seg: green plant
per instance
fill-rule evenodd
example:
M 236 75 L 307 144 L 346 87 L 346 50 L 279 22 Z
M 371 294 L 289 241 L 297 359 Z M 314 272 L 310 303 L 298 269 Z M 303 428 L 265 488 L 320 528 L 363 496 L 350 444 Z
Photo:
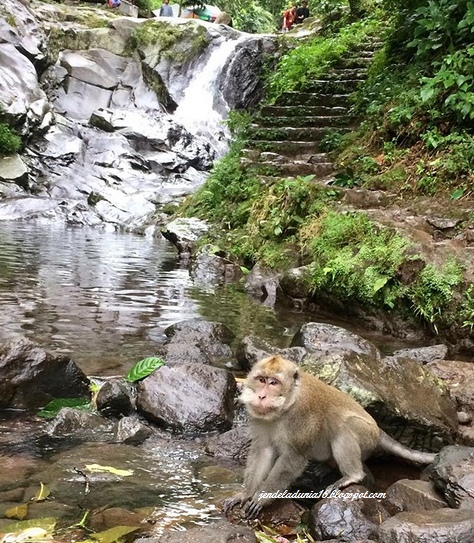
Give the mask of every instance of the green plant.
M 472 333 L 474 326 L 474 285 L 470 285 L 470 287 L 466 290 L 464 295 L 464 299 L 461 306 L 461 316 L 463 320 L 463 327 L 469 327 Z
M 16 153 L 21 149 L 22 142 L 20 137 L 16 133 L 10 126 L 4 123 L 0 123 L 0 155 L 8 155 Z

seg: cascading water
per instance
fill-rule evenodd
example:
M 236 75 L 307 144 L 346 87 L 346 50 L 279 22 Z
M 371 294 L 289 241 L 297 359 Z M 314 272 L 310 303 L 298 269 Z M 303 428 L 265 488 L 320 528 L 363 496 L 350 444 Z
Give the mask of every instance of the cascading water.
M 227 127 L 222 122 L 229 110 L 229 106 L 218 89 L 217 80 L 227 61 L 240 43 L 245 40 L 246 35 L 237 39 L 225 41 L 214 50 L 209 57 L 207 62 L 202 68 L 191 80 L 185 91 L 183 99 L 174 113 L 174 120 L 181 124 L 192 134 L 201 137 L 212 145 L 220 157 L 227 151 L 229 135 Z

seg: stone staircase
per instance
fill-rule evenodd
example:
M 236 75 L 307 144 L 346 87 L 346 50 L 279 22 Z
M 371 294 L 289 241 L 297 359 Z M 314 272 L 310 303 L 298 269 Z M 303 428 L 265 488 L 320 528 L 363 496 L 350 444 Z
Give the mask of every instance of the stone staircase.
M 374 38 L 341 59 L 339 63 L 330 69 L 324 78 L 312 81 L 305 90 L 285 93 L 278 98 L 274 105 L 264 106 L 249 131 L 249 142 L 247 148 L 242 151 L 241 163 L 244 168 L 261 175 L 290 177 L 314 175 L 321 180 L 331 177 L 333 165 L 327 153 L 321 151 L 321 139 L 331 130 L 336 130 L 340 133 L 351 131 L 357 124 L 357 120 L 350 113 L 350 97 L 357 87 L 366 77 L 367 68 L 371 61 L 376 50 L 381 46 L 381 42 Z

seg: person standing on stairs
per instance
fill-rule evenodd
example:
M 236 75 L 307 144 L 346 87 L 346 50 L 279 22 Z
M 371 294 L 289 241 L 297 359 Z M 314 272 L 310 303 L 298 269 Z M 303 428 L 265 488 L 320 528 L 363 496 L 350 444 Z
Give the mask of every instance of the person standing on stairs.
M 295 24 L 300 24 L 304 22 L 304 20 L 310 16 L 308 6 L 307 0 L 303 0 L 302 3 L 301 7 L 298 8 L 295 15 Z
M 293 25 L 295 20 L 295 17 L 297 9 L 297 5 L 295 4 L 289 9 L 284 12 L 282 26 L 282 31 L 285 32 L 289 31 Z

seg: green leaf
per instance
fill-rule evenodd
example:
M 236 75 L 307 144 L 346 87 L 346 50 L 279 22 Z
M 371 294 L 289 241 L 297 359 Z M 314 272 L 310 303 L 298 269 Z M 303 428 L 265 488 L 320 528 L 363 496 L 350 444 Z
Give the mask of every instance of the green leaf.
M 464 194 L 464 189 L 462 188 L 458 189 L 457 189 L 452 192 L 451 197 L 452 200 L 459 200 Z
M 243 266 L 240 266 L 240 268 L 241 272 L 245 275 L 247 275 L 251 272 L 250 271 L 247 267 Z
M 280 226 L 276 226 L 274 229 L 274 233 L 277 237 L 278 236 L 282 233 L 282 228 Z
M 375 293 L 385 286 L 389 279 L 389 277 L 385 276 L 383 276 L 376 280 L 373 287 L 373 292 Z
M 118 541 L 123 536 L 133 532 L 139 530 L 140 528 L 136 526 L 135 527 L 127 526 L 118 526 L 98 533 L 92 534 L 90 536 L 101 543 L 114 543 Z
M 86 398 L 56 398 L 50 402 L 41 410 L 36 414 L 39 416 L 45 418 L 54 418 L 62 408 L 67 407 L 76 408 L 86 410 L 90 410 L 92 406 L 90 400 Z
M 35 501 L 40 502 L 46 500 L 46 498 L 50 495 L 50 491 L 41 481 L 40 484 L 40 488 L 35 495 L 33 499 Z
M 166 363 L 160 358 L 156 357 L 149 357 L 144 359 L 143 359 L 135 364 L 126 376 L 126 380 L 129 382 L 134 382 L 144 378 L 151 374 L 155 370 L 160 367 Z

